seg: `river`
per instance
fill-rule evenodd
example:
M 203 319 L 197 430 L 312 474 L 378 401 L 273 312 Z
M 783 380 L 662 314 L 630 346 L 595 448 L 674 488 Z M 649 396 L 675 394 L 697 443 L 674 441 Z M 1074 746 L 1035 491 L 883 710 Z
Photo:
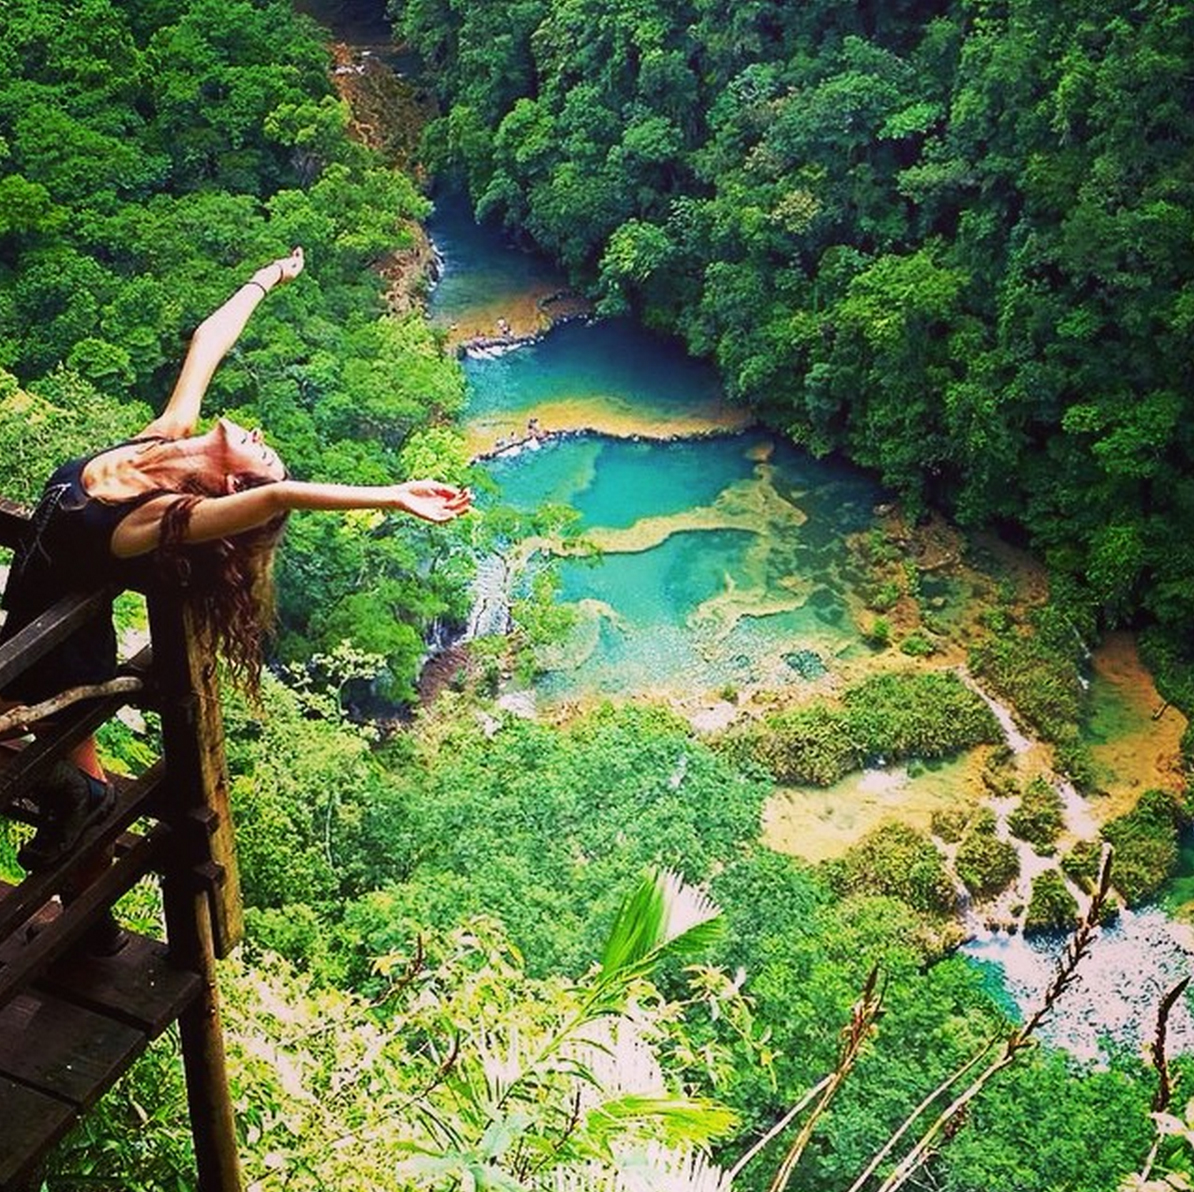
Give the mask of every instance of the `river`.
M 501 501 L 527 511 L 550 501 L 574 509 L 585 537 L 601 548 L 596 559 L 560 558 L 561 598 L 577 613 L 571 637 L 540 656 L 541 674 L 521 705 L 645 695 L 669 701 L 704 729 L 724 724 L 753 700 L 831 689 L 907 659 L 867 638 L 875 618 L 857 542 L 871 531 L 900 540 L 904 530 L 883 513 L 890 500 L 872 479 L 840 461 L 811 459 L 725 403 L 714 372 L 627 320 L 593 323 L 556 269 L 475 225 L 461 202 L 441 195 L 430 228 L 442 268 L 429 313 L 465 351 L 469 396 L 465 432 L 472 451 L 485 460 Z M 1084 1058 L 1141 1045 L 1153 1032 L 1155 1007 L 1165 989 L 1194 968 L 1192 933 L 1158 908 L 1126 913 L 1099 935 L 1081 971 L 1041 1034 Z M 936 765 L 876 766 L 827 789 L 777 790 L 762 828 L 772 846 L 814 862 L 838 855 L 873 827 L 893 817 L 927 829 L 936 811 L 982 803 L 981 751 Z M 1091 713 L 1085 729 L 1106 792 L 1096 800 L 1067 799 L 1071 822 L 1089 830 L 1133 805 L 1141 789 L 1171 784 L 1183 720 L 1174 710 L 1156 719 L 1160 700 L 1127 635 L 1115 635 L 1090 657 Z M 920 605 L 932 609 L 936 664 L 962 667 L 980 615 L 1010 586 L 1030 593 L 1044 585 L 1040 569 L 999 542 L 943 532 L 918 544 Z M 1061 940 L 993 930 L 974 920 L 964 950 L 1020 1009 L 1031 1007 L 1050 978 Z M 409 64 L 389 47 L 379 5 L 371 0 L 309 0 L 355 50 L 404 70 Z M 1194 1021 L 1183 1003 L 1171 1021 L 1171 1049 L 1194 1052 Z M 1038 747 L 1001 714 L 1012 754 L 1032 760 Z M 481 572 L 499 588 L 515 569 L 496 559 Z M 1194 884 L 1186 877 L 1174 885 L 1173 903 L 1187 898 Z M 897 635 L 908 632 L 897 607 L 891 614 Z M 1025 856 L 1029 872 L 1052 862 Z M 475 623 L 501 624 L 491 609 Z
M 441 201 L 429 229 L 443 264 L 443 277 L 432 293 L 431 317 L 456 331 L 466 321 L 482 344 L 464 357 L 469 391 L 465 432 L 475 452 L 496 455 L 487 464 L 505 502 L 527 512 L 551 501 L 576 510 L 582 535 L 600 548 L 599 558 L 560 561 L 561 598 L 574 609 L 578 622 L 570 639 L 544 654 L 536 693 L 543 699 L 632 692 L 662 697 L 816 681 L 839 660 L 865 651 L 858 621 L 860 572 L 847 547 L 849 536 L 867 529 L 884 494 L 873 480 L 839 461 L 817 461 L 767 432 L 749 427 L 742 411 L 726 405 L 714 371 L 687 356 L 678 344 L 649 334 L 629 320 L 575 319 L 521 345 L 499 343 L 500 327 L 525 328 L 529 258 L 473 224 L 458 203 Z
M 474 224 L 462 204 L 441 200 L 429 229 L 441 260 L 442 278 L 432 293 L 431 317 L 474 348 L 464 354 L 469 392 L 465 428 L 506 502 L 526 511 L 550 501 L 575 509 L 584 533 L 603 547 L 597 560 L 561 559 L 561 597 L 579 617 L 570 639 L 544 656 L 534 693 L 538 701 L 643 695 L 668 700 L 711 728 L 738 712 L 740 691 L 817 690 L 890 663 L 865 642 L 867 577 L 846 542 L 875 526 L 886 496 L 873 480 L 840 461 L 819 461 L 745 422 L 722 402 L 716 376 L 677 347 L 624 320 L 593 322 L 582 318 L 551 328 L 541 309 L 562 283 L 550 268 Z M 1087 1060 L 1138 1047 L 1153 1036 L 1156 1006 L 1167 989 L 1194 968 L 1194 935 L 1158 908 L 1125 912 L 1097 937 L 1076 981 L 1041 1030 L 1041 1037 Z M 828 788 L 779 790 L 766 809 L 763 835 L 773 846 L 816 862 L 839 854 L 872 828 L 893 816 L 927 830 L 937 810 L 978 805 L 989 797 L 980 779 L 981 750 L 949 762 L 875 768 Z M 1097 801 L 1067 798 L 1070 824 L 1084 836 L 1131 804 L 1141 788 L 1167 782 L 1184 721 L 1175 713 L 1162 724 L 1151 716 L 1160 701 L 1127 635 L 1115 635 L 1091 658 L 1092 712 L 1085 731 L 1103 771 L 1106 793 Z M 1011 1006 L 1029 1010 L 1049 983 L 1063 939 L 992 929 L 975 918 L 962 952 L 987 971 Z M 988 543 L 979 566 L 947 568 L 928 576 L 941 626 L 953 626 L 941 647 L 961 664 L 978 609 L 1027 562 Z M 1022 733 L 1006 709 L 992 701 L 1013 755 L 1035 760 L 1042 748 Z M 1194 1020 L 1183 1002 L 1170 1018 L 1170 1051 L 1194 1051 Z M 1054 863 L 1016 841 L 1027 880 L 1004 901 L 1027 903 L 1030 875 Z

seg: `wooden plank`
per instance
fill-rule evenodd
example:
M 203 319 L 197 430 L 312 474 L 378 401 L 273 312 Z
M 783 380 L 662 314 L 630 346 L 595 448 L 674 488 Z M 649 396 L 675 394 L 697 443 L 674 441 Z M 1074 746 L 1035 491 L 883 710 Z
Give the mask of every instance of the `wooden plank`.
M 147 808 L 159 798 L 165 779 L 165 766 L 159 761 L 140 778 L 129 784 L 123 784 L 117 805 L 109 816 L 85 835 L 71 855 L 54 868 L 30 875 L 0 901 L 0 940 L 5 939 L 64 886 L 64 882 L 74 871 L 90 864 L 94 858 L 114 844 L 132 822 L 145 814 Z
M 63 1137 L 77 1119 L 73 1105 L 0 1076 L 0 1187 L 7 1187 L 31 1175 L 41 1158 L 53 1144 Z
M 31 991 L 20 994 L 0 1009 L 0 1074 L 67 1101 L 84 1111 L 124 1072 L 149 1041 L 145 1032 L 46 993 Z
M 0 689 L 4 688 L 37 660 L 68 637 L 83 624 L 104 612 L 117 589 L 109 587 L 93 593 L 71 593 L 63 597 L 23 628 L 0 647 Z
M 62 998 L 127 1023 L 154 1038 L 173 1022 L 200 992 L 201 984 L 198 974 L 173 967 L 165 943 L 131 932 L 128 945 L 113 957 L 95 957 L 77 954 L 66 957 L 50 968 L 36 988 L 52 991 Z
M 167 853 L 171 833 L 162 825 L 156 825 L 135 847 L 111 866 L 64 908 L 60 917 L 28 942 L 19 934 L 0 941 L 0 1006 L 8 1001 L 72 948 L 104 909 L 109 907 L 145 873 L 159 864 Z M 6 903 L 16 895 L 9 894 Z

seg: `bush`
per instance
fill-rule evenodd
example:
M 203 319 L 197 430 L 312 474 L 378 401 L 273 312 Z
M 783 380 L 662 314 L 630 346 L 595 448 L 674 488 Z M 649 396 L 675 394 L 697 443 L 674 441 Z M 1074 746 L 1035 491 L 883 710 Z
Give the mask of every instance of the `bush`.
M 1081 841 L 1061 859 L 1061 869 L 1087 893 L 1092 893 L 1099 872 L 1101 857 L 1101 845 L 1095 841 Z
M 1178 859 L 1178 840 L 1180 828 L 1189 819 L 1178 796 L 1163 790 L 1151 789 L 1143 793 L 1133 811 L 1110 822 L 1103 828 L 1102 835 L 1115 849 L 1112 873 L 1113 882 L 1130 906 L 1140 903 L 1156 892 L 1172 873 Z
M 851 741 L 842 712 L 822 702 L 816 702 L 803 708 L 777 713 L 729 732 L 722 740 L 721 747 L 733 760 L 754 762 L 766 769 L 779 783 L 831 785 L 845 774 L 861 765 L 863 759 Z
M 1098 775 L 1092 752 L 1089 747 L 1080 738 L 1076 726 L 1057 742 L 1055 750 L 1055 763 L 1058 769 L 1068 777 L 1076 789 L 1084 793 L 1090 793 L 1099 790 Z
M 981 775 L 983 784 L 994 797 L 1003 799 L 1018 797 L 1021 792 L 1015 769 L 1011 759 L 1010 751 L 1000 749 L 993 752 L 987 759 Z
M 925 835 L 905 825 L 893 823 L 884 825 L 869 834 L 837 861 L 826 863 L 825 872 L 831 886 L 842 896 L 861 893 L 897 897 L 919 911 L 932 914 L 952 914 L 956 906 L 956 894 L 946 872 L 941 854 Z
M 867 596 L 868 607 L 879 613 L 889 612 L 896 604 L 904 593 L 898 582 L 889 580 L 882 583 L 871 589 Z
M 934 653 L 936 648 L 932 641 L 920 633 L 913 633 L 903 640 L 900 646 L 902 652 L 912 657 L 927 657 Z
M 885 648 L 891 644 L 891 626 L 886 617 L 878 616 L 871 622 L 870 628 L 865 633 L 865 638 L 870 645 L 877 648 Z
M 1064 930 L 1073 927 L 1078 915 L 1077 902 L 1069 891 L 1061 874 L 1051 869 L 1040 874 L 1033 882 L 1032 893 L 1025 925 L 1026 930 Z
M 937 758 L 999 738 L 999 727 L 987 706 L 952 671 L 908 672 L 875 676 L 845 693 L 842 709 L 820 701 L 730 730 L 722 740 L 722 747 L 738 760 L 758 763 L 782 783 L 830 785 L 874 757 L 892 761 L 910 757 Z
M 877 676 L 848 691 L 843 698 L 848 715 L 848 733 L 865 755 L 893 760 L 910 757 L 934 758 L 953 754 L 970 747 L 999 740 L 999 727 L 984 701 L 964 685 L 955 673 L 948 671 L 909 671 Z
M 973 819 L 959 845 L 955 860 L 957 875 L 971 892 L 980 896 L 989 896 L 1002 892 L 1019 874 L 1019 859 L 1014 846 L 995 837 L 995 814 L 985 809 Z
M 1039 853 L 1046 855 L 1053 852 L 1058 838 L 1064 827 L 1064 806 L 1061 797 L 1055 788 L 1039 775 L 1029 782 L 1022 795 L 1020 805 L 1009 816 L 1009 828 L 1015 836 L 1032 844 Z
M 930 830 L 933 835 L 948 843 L 956 843 L 962 839 L 969 817 L 968 812 L 960 807 L 933 811 L 930 822 Z

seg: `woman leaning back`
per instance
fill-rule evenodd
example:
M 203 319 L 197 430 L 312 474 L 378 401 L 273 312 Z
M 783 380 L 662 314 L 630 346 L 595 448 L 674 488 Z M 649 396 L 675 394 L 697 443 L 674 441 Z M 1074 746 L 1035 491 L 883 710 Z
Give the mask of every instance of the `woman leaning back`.
M 195 433 L 202 401 L 216 368 L 238 338 L 255 308 L 274 287 L 290 282 L 304 269 L 302 248 L 261 268 L 196 329 L 176 384 L 162 413 L 131 439 L 62 465 L 49 479 L 11 568 L 2 604 L 7 613 L 0 637 L 5 641 L 68 592 L 116 587 L 148 591 L 163 585 L 185 589 L 211 645 L 221 653 L 236 680 L 254 688 L 261 668 L 263 640 L 273 614 L 271 562 L 284 522 L 291 510 L 399 509 L 429 522 L 446 522 L 470 510 L 470 491 L 426 479 L 379 487 L 294 481 L 260 432 L 221 418 L 209 431 Z M 98 758 L 95 740 L 89 737 L 55 767 L 35 793 L 44 822 L 17 857 L 28 871 L 50 867 L 70 853 L 86 829 L 108 815 L 115 797 Z M 36 703 L 77 685 L 105 682 L 116 673 L 116 640 L 110 612 L 83 626 L 0 693 L 1 705 Z

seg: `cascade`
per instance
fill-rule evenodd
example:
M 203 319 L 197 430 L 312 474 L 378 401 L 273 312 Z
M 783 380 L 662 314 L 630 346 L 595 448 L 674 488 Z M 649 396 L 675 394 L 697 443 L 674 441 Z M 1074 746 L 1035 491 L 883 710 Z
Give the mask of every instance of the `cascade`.
M 481 559 L 478 564 L 473 585 L 473 603 L 464 637 L 466 641 L 485 636 L 506 633 L 509 627 L 509 600 L 508 589 L 511 578 L 508 563 L 500 555 L 494 554 Z

